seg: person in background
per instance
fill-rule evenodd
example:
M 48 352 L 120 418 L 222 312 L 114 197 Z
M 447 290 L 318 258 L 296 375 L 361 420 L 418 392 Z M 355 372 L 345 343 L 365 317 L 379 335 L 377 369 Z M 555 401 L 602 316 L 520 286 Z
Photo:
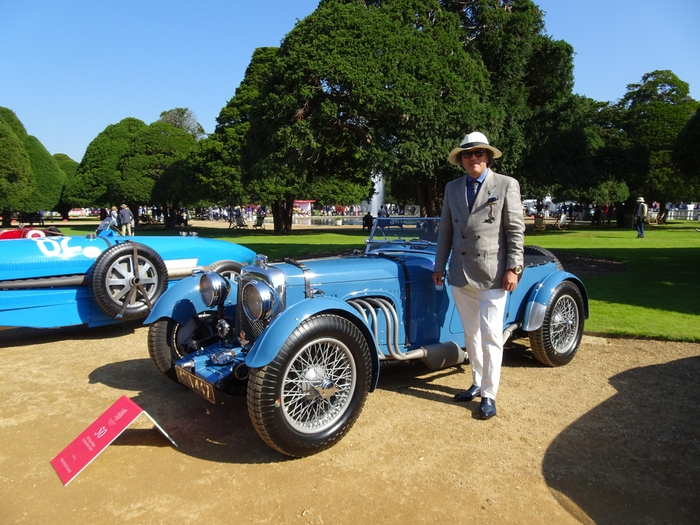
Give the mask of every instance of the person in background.
M 119 221 L 117 208 L 116 206 L 112 206 L 110 212 L 109 211 L 110 223 L 110 227 L 118 228 Z
M 644 238 L 644 220 L 647 215 L 648 209 L 643 197 L 639 197 L 637 200 L 637 208 L 635 216 L 635 227 L 638 233 L 637 238 Z
M 125 236 L 132 236 L 133 215 L 131 211 L 126 204 L 122 204 L 118 214 L 119 219 L 119 223 L 121 227 L 121 234 Z
M 460 165 L 468 174 L 448 183 L 445 188 L 433 276 L 434 285 L 439 290 L 443 285 L 448 257 L 450 261 L 448 273 L 452 294 L 464 331 L 465 345 L 472 371 L 472 387 L 453 396 L 457 402 L 468 402 L 477 397 L 481 398 L 479 412 L 482 419 L 489 419 L 497 414 L 495 399 L 499 387 L 503 350 L 503 322 L 508 293 L 515 289 L 523 269 L 525 228 L 519 183 L 513 178 L 495 173 L 491 168 L 492 161 L 502 156 L 501 152 L 489 144 L 487 137 L 481 132 L 468 133 L 459 146 L 450 152 L 448 159 L 452 165 Z

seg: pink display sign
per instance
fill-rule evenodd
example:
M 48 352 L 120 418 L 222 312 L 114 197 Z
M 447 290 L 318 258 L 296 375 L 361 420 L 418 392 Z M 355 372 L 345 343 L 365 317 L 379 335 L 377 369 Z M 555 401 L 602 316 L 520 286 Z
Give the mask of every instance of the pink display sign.
M 149 414 L 126 396 L 122 396 L 112 405 L 58 455 L 50 462 L 64 486 L 70 482 L 128 427 L 132 423 L 142 414 L 145 414 L 167 439 L 177 448 L 177 445 Z

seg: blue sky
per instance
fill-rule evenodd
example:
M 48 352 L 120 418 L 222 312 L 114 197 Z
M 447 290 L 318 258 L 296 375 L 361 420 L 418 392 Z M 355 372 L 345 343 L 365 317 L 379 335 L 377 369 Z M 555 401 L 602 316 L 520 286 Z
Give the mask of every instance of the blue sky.
M 160 112 L 177 107 L 191 108 L 207 132 L 213 131 L 219 111 L 235 93 L 255 47 L 277 46 L 298 20 L 312 13 L 319 0 L 199 0 L 124 0 L 113 2 L 98 0 L 0 0 L 0 105 L 13 110 L 31 134 L 37 137 L 51 153 L 66 153 L 79 163 L 89 143 L 106 127 L 130 116 L 151 123 L 159 118 Z M 659 69 L 669 69 L 690 85 L 692 98 L 700 99 L 700 0 L 535 0 L 544 11 L 547 34 L 570 43 L 575 49 L 575 92 L 602 101 L 615 101 L 624 96 L 628 84 L 639 82 L 643 74 Z

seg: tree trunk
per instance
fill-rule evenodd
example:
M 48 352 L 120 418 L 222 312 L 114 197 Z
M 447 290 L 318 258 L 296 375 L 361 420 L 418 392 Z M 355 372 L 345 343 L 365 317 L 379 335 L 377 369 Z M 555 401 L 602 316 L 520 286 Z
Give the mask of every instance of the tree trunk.
M 277 200 L 272 203 L 272 212 L 274 224 L 274 234 L 286 235 L 291 233 L 292 231 L 293 199 L 288 199 L 286 200 Z
M 625 222 L 624 203 L 620 202 L 615 202 L 615 211 L 617 227 L 620 228 L 625 228 Z
M 433 178 L 429 180 L 415 180 L 414 182 L 416 186 L 418 203 L 421 209 L 421 216 L 432 217 L 439 217 L 441 212 L 443 192 L 438 191 L 436 182 Z

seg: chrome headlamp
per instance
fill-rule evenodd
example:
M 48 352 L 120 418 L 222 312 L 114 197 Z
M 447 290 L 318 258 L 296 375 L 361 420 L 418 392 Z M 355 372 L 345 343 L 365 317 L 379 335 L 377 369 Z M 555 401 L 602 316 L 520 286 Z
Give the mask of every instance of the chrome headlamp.
M 199 289 L 202 300 L 209 308 L 222 306 L 229 294 L 230 290 L 230 283 L 216 272 L 205 272 L 200 278 L 199 285 Z
M 266 284 L 257 280 L 253 280 L 244 285 L 242 292 L 242 304 L 246 314 L 253 321 L 266 320 L 270 317 L 278 303 L 278 298 L 276 293 Z

